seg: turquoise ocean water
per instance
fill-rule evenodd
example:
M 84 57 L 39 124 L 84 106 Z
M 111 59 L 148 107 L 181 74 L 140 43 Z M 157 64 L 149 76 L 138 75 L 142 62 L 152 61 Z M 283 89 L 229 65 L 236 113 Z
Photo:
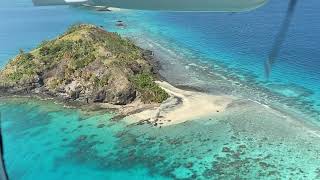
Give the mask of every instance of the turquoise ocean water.
M 43 40 L 53 38 L 64 31 L 69 25 L 80 22 L 92 23 L 103 26 L 106 30 L 115 31 L 134 40 L 141 46 L 155 51 L 155 55 L 161 60 L 163 74 L 172 84 L 197 86 L 213 94 L 225 93 L 242 97 L 266 105 L 261 107 L 254 103 L 245 104 L 244 110 L 239 110 L 236 104 L 232 110 L 220 116 L 198 120 L 170 127 L 158 129 L 144 126 L 128 125 L 121 121 L 112 121 L 113 113 L 93 112 L 67 108 L 49 101 L 18 99 L 1 99 L 0 108 L 4 139 L 5 157 L 10 178 L 14 180 L 27 179 L 187 179 L 289 179 L 320 179 L 320 142 L 319 137 L 320 113 L 320 60 L 319 62 L 320 21 L 318 10 L 320 3 L 316 0 L 305 2 L 299 1 L 286 41 L 283 45 L 269 80 L 265 80 L 263 66 L 284 16 L 287 2 L 270 1 L 268 5 L 252 12 L 244 13 L 182 13 L 131 11 L 97 12 L 81 8 L 63 7 L 34 7 L 28 0 L 4 0 L 0 7 L 0 66 L 3 67 L 10 58 L 16 55 L 20 48 L 30 50 Z M 128 25 L 123 29 L 115 27 L 116 20 L 122 20 Z M 297 117 L 298 121 L 292 121 L 289 117 Z

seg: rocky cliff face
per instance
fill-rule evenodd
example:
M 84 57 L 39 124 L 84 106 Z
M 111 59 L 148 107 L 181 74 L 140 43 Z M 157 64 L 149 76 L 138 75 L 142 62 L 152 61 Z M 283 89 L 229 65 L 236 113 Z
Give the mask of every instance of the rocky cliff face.
M 83 101 L 89 103 L 99 102 L 120 105 L 128 104 L 138 98 L 147 103 L 155 102 L 160 103 L 168 98 L 168 94 L 158 86 L 154 81 L 154 74 L 152 66 L 148 60 L 150 53 L 136 46 L 129 40 L 120 37 L 118 34 L 107 32 L 93 25 L 82 24 L 73 26 L 64 34 L 53 40 L 44 42 L 35 49 L 26 53 L 21 50 L 19 54 L 7 64 L 5 68 L 0 71 L 0 94 L 38 94 L 72 100 Z

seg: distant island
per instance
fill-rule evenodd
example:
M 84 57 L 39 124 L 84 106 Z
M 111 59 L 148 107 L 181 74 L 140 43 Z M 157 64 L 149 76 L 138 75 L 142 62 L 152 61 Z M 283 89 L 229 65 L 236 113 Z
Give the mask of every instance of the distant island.
M 157 126 L 162 126 L 180 123 L 190 120 L 223 112 L 234 98 L 227 96 L 215 96 L 199 92 L 179 89 L 164 81 L 160 81 L 160 76 L 158 72 L 159 67 L 154 59 L 151 51 L 145 50 L 137 46 L 130 40 L 122 37 L 116 33 L 108 32 L 97 26 L 86 24 L 79 24 L 71 27 L 63 34 L 55 39 L 43 42 L 36 48 L 29 52 L 20 51 L 18 55 L 10 61 L 0 73 L 0 96 L 9 97 L 13 95 L 24 96 L 32 96 L 44 98 L 51 98 L 83 108 L 90 108 L 94 107 L 117 110 L 119 118 L 129 117 L 131 123 L 148 123 Z

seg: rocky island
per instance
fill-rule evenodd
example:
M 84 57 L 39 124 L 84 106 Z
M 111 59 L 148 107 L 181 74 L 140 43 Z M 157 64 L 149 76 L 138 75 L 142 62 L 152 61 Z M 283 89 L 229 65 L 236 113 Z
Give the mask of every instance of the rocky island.
M 93 25 L 81 24 L 72 26 L 63 34 L 57 38 L 50 41 L 45 41 L 36 48 L 30 52 L 25 52 L 21 49 L 19 54 L 6 65 L 4 69 L 0 72 L 0 87 L 2 95 L 38 95 L 58 98 L 67 101 L 78 101 L 88 103 L 108 103 L 116 105 L 126 105 L 138 99 L 145 103 L 161 103 L 170 96 L 154 82 L 156 73 L 150 61 L 152 53 L 144 50 L 136 46 L 129 40 L 121 37 L 115 33 L 108 32 Z
M 8 97 L 13 95 L 33 97 L 52 98 L 67 104 L 82 108 L 99 108 L 116 110 L 119 118 L 128 117 L 131 123 L 148 123 L 162 126 L 175 124 L 223 112 L 232 101 L 234 97 L 224 96 L 217 96 L 195 91 L 188 91 L 177 88 L 164 81 L 158 81 L 160 76 L 158 72 L 159 67 L 153 57 L 151 51 L 143 50 L 127 39 L 115 33 L 109 32 L 97 26 L 85 24 L 79 24 L 71 27 L 63 34 L 55 39 L 41 43 L 38 47 L 29 52 L 20 51 L 18 55 L 10 61 L 0 73 L 0 96 Z

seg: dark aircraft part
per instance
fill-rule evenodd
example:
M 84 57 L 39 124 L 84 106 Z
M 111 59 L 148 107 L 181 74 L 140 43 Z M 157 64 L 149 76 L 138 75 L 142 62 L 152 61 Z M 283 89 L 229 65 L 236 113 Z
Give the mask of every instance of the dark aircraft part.
M 286 15 L 286 16 L 282 24 L 279 32 L 277 35 L 275 40 L 268 58 L 265 63 L 265 73 L 267 80 L 270 76 L 271 70 L 273 65 L 275 62 L 276 58 L 277 58 L 281 47 L 287 36 L 287 35 L 292 18 L 294 13 L 297 1 L 298 0 L 290 0 L 290 1 Z
M 257 8 L 265 4 L 268 0 L 33 0 L 34 5 L 38 6 L 55 5 L 80 4 L 84 4 L 92 6 L 98 6 L 113 7 L 127 9 L 152 10 L 171 11 L 215 11 L 232 12 L 249 11 Z
M 0 180 L 8 180 L 8 179 L 5 167 L 3 152 L 4 152 L 3 149 L 2 133 L 1 122 L 2 124 L 1 117 L 1 113 L 0 116 Z
M 59 5 L 65 5 L 80 4 L 85 3 L 88 1 L 86 0 L 32 0 L 33 4 L 36 6 L 42 6 Z

